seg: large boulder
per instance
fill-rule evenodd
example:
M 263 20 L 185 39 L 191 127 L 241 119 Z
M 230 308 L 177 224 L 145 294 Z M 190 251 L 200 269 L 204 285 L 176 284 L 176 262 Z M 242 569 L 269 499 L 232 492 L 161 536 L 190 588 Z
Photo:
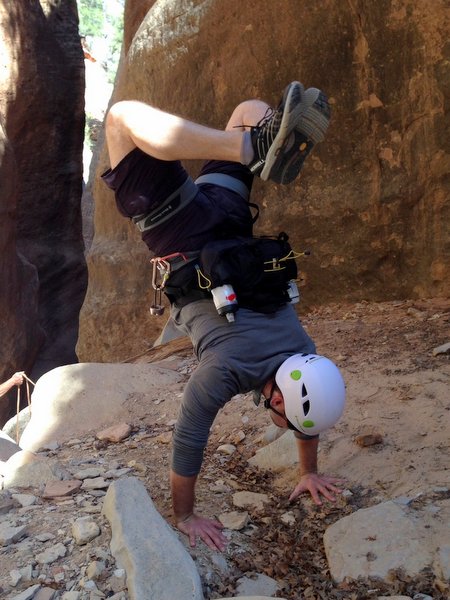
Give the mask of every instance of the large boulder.
M 286 187 L 256 181 L 253 198 L 261 206 L 259 233 L 289 232 L 295 250 L 311 249 L 312 255 L 300 265 L 306 283 L 303 306 L 339 300 L 380 299 L 447 295 L 449 291 L 448 236 L 449 204 L 445 202 L 449 189 L 449 105 L 450 71 L 448 35 L 449 16 L 445 0 L 387 1 L 368 4 L 362 12 L 353 5 L 330 0 L 314 4 L 291 1 L 244 3 L 239 0 L 180 0 L 157 2 L 150 8 L 123 58 L 113 98 L 141 100 L 221 129 L 236 104 L 247 97 L 262 97 L 275 104 L 287 82 L 298 78 L 308 86 L 321 86 L 329 95 L 334 115 L 326 141 L 317 147 L 305 166 L 301 179 Z M 117 214 L 112 194 L 97 177 L 109 164 L 104 150 L 99 161 L 94 194 L 96 204 L 94 241 L 88 257 L 90 285 L 82 313 L 78 350 L 83 360 L 109 360 L 126 357 L 143 350 L 157 337 L 162 323 L 148 316 L 151 293 L 148 253 L 133 225 Z M 195 174 L 199 164 L 190 164 L 189 169 Z M 108 340 L 97 334 L 108 331 Z
M 447 490 L 432 500 L 425 497 L 415 506 L 411 499 L 399 498 L 361 510 L 341 519 L 326 529 L 324 536 L 324 544 L 331 575 L 335 581 L 341 582 L 345 579 L 372 578 L 388 580 L 397 571 L 401 571 L 407 576 L 416 577 L 426 569 L 431 569 L 438 579 L 446 581 L 450 576 L 450 504 Z
M 31 417 L 19 440 L 20 447 L 26 450 L 35 451 L 52 442 L 62 443 L 72 438 L 84 435 L 89 432 L 96 433 L 98 429 L 128 420 L 133 421 L 138 413 L 148 415 L 156 408 L 151 401 L 160 397 L 163 389 L 168 405 L 177 406 L 179 401 L 175 394 L 170 395 L 171 387 L 182 380 L 182 376 L 175 371 L 152 364 L 80 364 L 59 367 L 48 372 L 39 379 L 32 396 Z
M 82 149 L 84 132 L 84 73 L 83 56 L 78 31 L 76 0 L 33 0 L 26 3 L 0 0 L 0 35 L 2 40 L 0 92 L 0 115 L 7 144 L 0 142 L 0 163 L 1 175 L 0 192 L 2 279 L 5 292 L 0 299 L 0 311 L 2 315 L 2 344 L 0 350 L 0 379 L 8 378 L 12 371 L 25 369 L 34 381 L 44 372 L 59 365 L 76 362 L 75 345 L 78 333 L 78 317 L 86 287 L 87 277 L 81 232 Z

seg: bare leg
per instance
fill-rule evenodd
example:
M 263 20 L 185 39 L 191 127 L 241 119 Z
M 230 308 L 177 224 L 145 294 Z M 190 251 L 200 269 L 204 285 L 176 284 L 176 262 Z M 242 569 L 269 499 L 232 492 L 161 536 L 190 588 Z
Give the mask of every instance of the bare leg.
M 287 86 L 277 109 L 266 114 L 268 105 L 258 100 L 247 100 L 236 107 L 225 131 L 209 128 L 137 101 L 122 101 L 112 106 L 106 118 L 106 137 L 112 169 L 130 152 L 137 147 L 154 158 L 165 161 L 189 159 L 218 160 L 241 162 L 249 167 L 251 173 L 265 180 L 270 179 L 277 183 L 287 184 L 294 180 L 301 170 L 303 163 L 315 144 L 323 139 L 330 119 L 330 110 L 326 96 L 316 88 L 305 90 L 302 84 L 294 81 Z
M 218 130 L 203 126 L 137 101 L 122 101 L 112 106 L 106 118 L 106 136 L 111 165 L 113 169 L 124 156 L 136 147 L 150 155 L 163 160 L 206 159 L 226 160 L 240 162 L 243 130 L 237 127 L 245 125 L 251 126 L 256 124 L 262 117 L 269 106 L 258 100 L 250 100 L 240 104 L 234 111 L 225 131 Z

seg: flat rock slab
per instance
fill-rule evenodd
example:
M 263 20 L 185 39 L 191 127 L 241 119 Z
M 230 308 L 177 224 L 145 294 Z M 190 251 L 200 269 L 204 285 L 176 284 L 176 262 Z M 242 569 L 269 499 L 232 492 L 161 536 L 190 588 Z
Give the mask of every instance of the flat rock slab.
M 266 494 L 246 491 L 238 491 L 233 494 L 233 504 L 240 508 L 248 508 L 258 510 L 263 510 L 265 505 L 271 502 L 269 498 Z
M 45 498 L 51 498 L 64 496 L 68 496 L 78 491 L 81 486 L 82 482 L 79 480 L 66 480 L 62 481 L 51 481 L 46 484 L 42 497 Z
M 43 458 L 31 452 L 23 450 L 13 455 L 2 467 L 3 481 L 3 485 L 5 489 L 12 488 L 39 488 L 48 482 L 68 479 L 68 472 L 59 462 L 53 459 Z
M 274 471 L 279 471 L 298 463 L 298 453 L 296 441 L 292 431 L 288 431 L 267 445 L 257 450 L 254 456 L 249 459 L 249 464 L 262 469 L 266 469 Z
M 0 461 L 7 461 L 12 455 L 21 450 L 20 446 L 10 437 L 4 432 L 0 430 Z
M 446 580 L 450 577 L 450 498 L 425 502 L 417 508 L 400 497 L 397 501 L 388 501 L 366 509 L 362 509 L 336 522 L 325 530 L 324 539 L 325 549 L 331 574 L 335 581 L 340 582 L 347 578 L 352 579 L 373 577 L 387 580 L 391 571 L 401 569 L 408 576 L 417 576 L 424 568 L 431 568 L 438 578 Z
M 200 577 L 194 562 L 172 529 L 155 508 L 144 486 L 136 477 L 126 477 L 113 482 L 110 486 L 104 500 L 103 513 L 110 522 L 112 529 L 111 550 L 120 568 L 125 569 L 127 576 L 127 586 L 131 600 L 141 600 L 145 598 L 156 598 L 160 600 L 173 600 L 179 598 L 185 600 L 204 600 Z

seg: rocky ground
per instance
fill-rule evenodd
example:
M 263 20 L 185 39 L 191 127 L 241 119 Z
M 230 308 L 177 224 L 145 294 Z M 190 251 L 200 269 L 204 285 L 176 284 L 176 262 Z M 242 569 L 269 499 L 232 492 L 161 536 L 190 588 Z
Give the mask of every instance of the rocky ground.
M 278 472 L 262 471 L 248 465 L 247 461 L 261 445 L 269 421 L 263 410 L 254 408 L 249 398 L 237 397 L 220 413 L 212 432 L 197 493 L 198 510 L 213 517 L 233 510 L 233 492 L 245 490 L 267 494 L 271 501 L 262 508 L 249 508 L 249 523 L 239 531 L 229 531 L 230 544 L 223 555 L 211 553 L 204 545 L 189 550 L 198 566 L 207 599 L 239 595 L 241 578 L 264 574 L 278 583 L 277 596 L 289 599 L 317 600 L 322 599 L 364 600 L 381 596 L 427 594 L 436 600 L 449 598 L 450 586 L 426 571 L 414 580 L 394 572 L 391 581 L 354 581 L 335 584 L 330 577 L 322 540 L 326 527 L 351 512 L 402 494 L 430 494 L 435 487 L 450 488 L 448 426 L 450 403 L 448 354 L 432 352 L 450 340 L 450 302 L 440 300 L 332 306 L 311 311 L 303 322 L 317 343 L 318 350 L 336 361 L 344 371 L 349 397 L 346 413 L 340 424 L 323 439 L 319 458 L 322 470 L 345 478 L 347 492 L 335 503 L 316 507 L 306 496 L 292 506 L 286 501 L 297 477 L 295 466 Z M 0 547 L 0 597 L 7 599 L 39 598 L 20 595 L 22 591 L 37 583 L 48 590 L 46 598 L 77 600 L 107 597 L 128 598 L 122 574 L 109 551 L 110 526 L 100 511 L 107 483 L 128 473 L 141 478 L 160 513 L 171 521 L 168 473 L 171 434 L 179 397 L 166 397 L 163 390 L 160 396 L 152 400 L 154 410 L 144 414 L 139 409 L 132 415 L 130 435 L 119 444 L 98 440 L 95 432 L 43 452 L 48 458 L 57 460 L 70 476 L 85 483 L 68 498 L 43 497 L 44 488 L 38 485 L 8 491 L 13 494 L 13 505 L 0 516 L 0 526 L 6 522 L 13 528 L 27 527 L 26 533 Z M 196 365 L 190 349 L 161 361 L 187 378 Z M 81 539 L 77 521 L 82 516 L 95 523 L 100 529 L 92 539 Z M 230 444 L 237 449 L 229 455 L 221 446 Z M 366 447 L 363 441 L 370 435 L 376 443 Z M 150 354 L 133 360 L 150 361 Z

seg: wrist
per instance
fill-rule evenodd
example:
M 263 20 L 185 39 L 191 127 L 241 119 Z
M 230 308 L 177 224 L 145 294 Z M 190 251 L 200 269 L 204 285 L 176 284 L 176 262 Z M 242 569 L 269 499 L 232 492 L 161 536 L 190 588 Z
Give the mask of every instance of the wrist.
M 317 469 L 311 469 L 309 470 L 302 470 L 300 473 L 300 478 L 302 478 L 309 475 L 316 474 L 317 474 Z
M 192 512 L 189 513 L 180 515 L 175 515 L 176 522 L 179 523 L 184 523 L 188 521 L 193 517 L 194 513 Z

